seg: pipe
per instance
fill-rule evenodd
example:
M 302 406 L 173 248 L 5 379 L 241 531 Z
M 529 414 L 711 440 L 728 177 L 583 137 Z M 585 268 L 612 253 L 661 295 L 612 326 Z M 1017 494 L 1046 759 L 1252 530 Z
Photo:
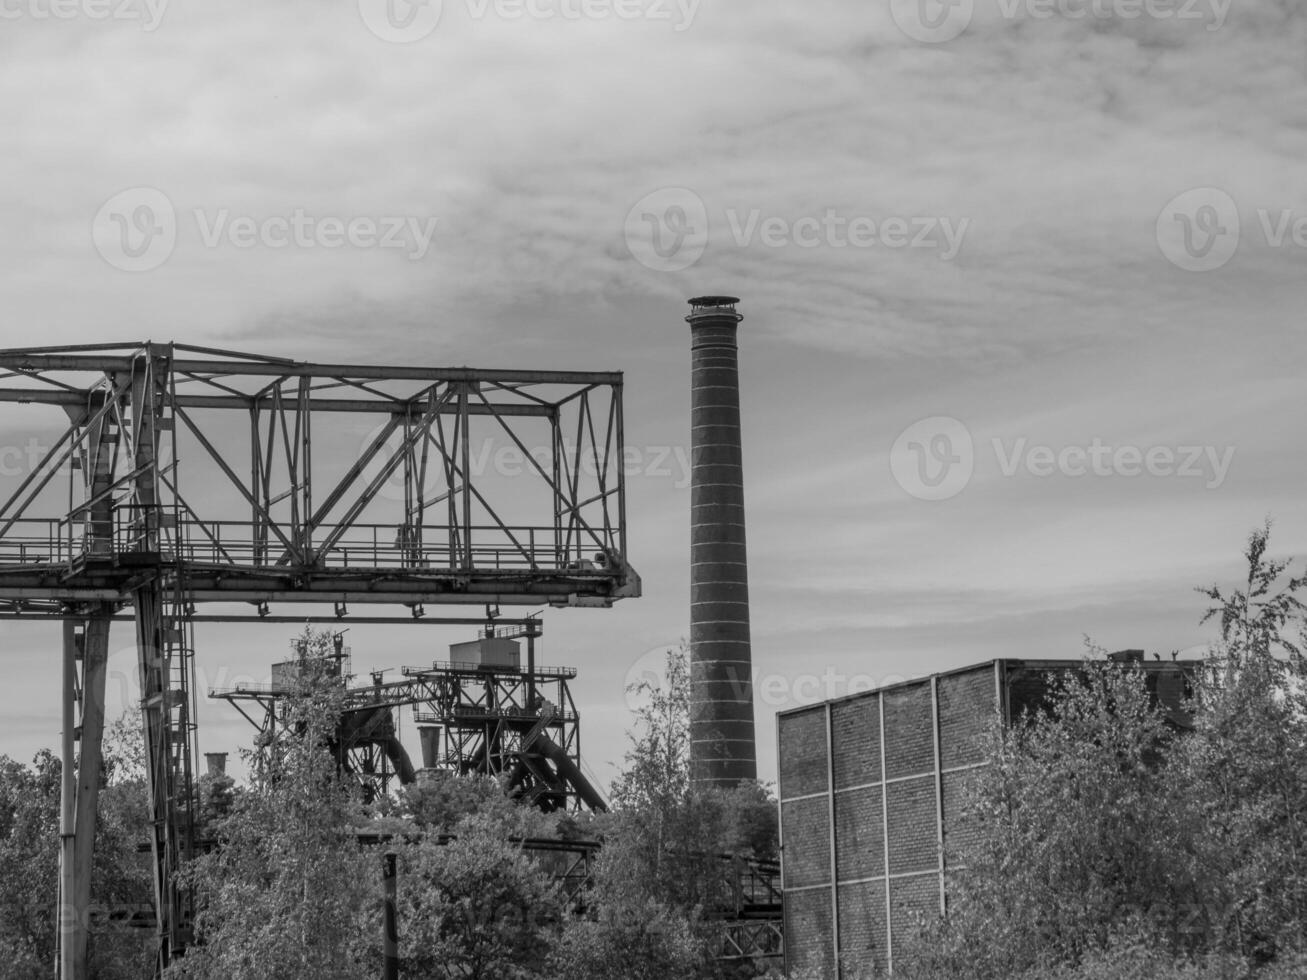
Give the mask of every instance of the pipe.
M 416 773 L 409 756 L 402 744 L 396 736 L 390 735 L 381 739 L 381 743 L 387 757 L 391 762 L 402 786 L 416 782 Z
M 600 812 L 607 812 L 608 808 L 602 796 L 595 787 L 591 784 L 562 747 L 543 734 L 536 737 L 534 744 L 553 764 L 559 775 L 575 789 L 580 799 L 593 810 Z

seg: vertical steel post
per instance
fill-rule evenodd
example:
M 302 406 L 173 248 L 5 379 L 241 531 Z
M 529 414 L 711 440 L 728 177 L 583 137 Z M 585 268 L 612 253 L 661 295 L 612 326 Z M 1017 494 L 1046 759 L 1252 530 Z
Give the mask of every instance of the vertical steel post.
M 65 934 L 74 963 L 72 976 L 77 980 L 86 976 L 86 961 L 93 853 L 102 765 L 102 742 L 104 726 L 110 608 L 101 607 L 87 623 L 83 644 L 83 675 L 81 713 L 80 759 L 77 769 L 73 853 L 73 876 L 70 907 L 62 911 L 67 918 Z
M 931 680 L 933 750 L 938 856 L 939 880 L 939 909 L 941 916 L 946 914 L 946 905 L 944 821 L 940 708 L 938 675 L 932 675 Z
M 388 851 L 383 858 L 384 909 L 383 918 L 383 980 L 399 980 L 399 956 L 397 926 L 397 877 L 396 854 Z
M 68 619 L 63 622 L 63 662 L 61 772 L 60 851 L 58 922 L 59 980 L 77 980 L 71 937 L 77 921 L 71 913 L 74 890 L 74 847 L 76 818 L 75 728 L 76 674 L 76 620 Z
M 835 782 L 836 774 L 834 756 L 833 705 L 828 701 L 825 706 L 825 727 L 827 762 L 828 794 L 829 871 L 831 880 L 831 900 L 833 959 L 834 980 L 841 980 L 843 975 L 839 915 L 840 911 L 839 892 Z
M 527 649 L 527 711 L 536 711 L 536 663 L 535 640 L 537 633 L 535 627 L 528 626 L 526 631 Z
M 882 809 L 883 862 L 886 928 L 886 960 L 887 972 L 892 975 L 893 971 L 893 945 L 892 900 L 890 869 L 891 846 L 889 828 L 887 757 L 885 738 L 885 695 L 882 689 L 878 697 L 880 757 Z
M 782 902 L 787 891 L 787 862 L 785 854 L 785 844 L 786 838 L 784 818 L 784 787 L 781 782 L 780 763 L 780 748 L 782 744 L 782 730 L 780 713 L 775 714 L 775 742 L 778 754 L 778 780 L 776 798 L 777 823 L 780 858 L 780 882 Z M 790 946 L 787 942 L 783 949 L 782 965 L 786 974 L 790 972 L 793 965 L 789 954 Z M 785 922 L 782 918 L 782 933 Z

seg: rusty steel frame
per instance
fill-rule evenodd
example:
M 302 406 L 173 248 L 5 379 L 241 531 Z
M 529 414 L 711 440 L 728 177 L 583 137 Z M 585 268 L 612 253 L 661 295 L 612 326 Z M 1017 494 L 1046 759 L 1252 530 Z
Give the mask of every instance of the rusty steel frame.
M 60 977 L 83 980 L 104 700 L 103 669 L 111 620 L 130 607 L 135 626 L 148 769 L 160 974 L 190 941 L 191 904 L 176 878 L 193 845 L 191 786 L 195 753 L 194 624 L 199 603 L 245 603 L 257 609 L 205 619 L 258 622 L 278 603 L 320 603 L 403 606 L 418 618 L 428 604 L 606 605 L 641 593 L 640 579 L 627 562 L 621 373 L 314 364 L 188 345 L 143 343 L 0 350 L 0 403 L 62 409 L 59 432 L 0 506 L 0 615 L 65 621 L 63 800 L 61 811 Z M 485 475 L 474 472 L 471 442 L 474 423 L 522 455 L 523 479 L 514 482 L 517 500 L 496 499 Z M 352 419 L 376 423 L 354 453 L 330 446 Z M 500 514 L 524 499 L 533 516 L 523 524 Z M 530 425 L 544 426 L 544 444 L 531 450 Z
M 521 670 L 490 669 L 470 664 L 437 663 L 425 668 L 402 667 L 402 679 L 347 688 L 342 701 L 343 713 L 412 706 L 415 726 L 441 729 L 443 735 L 435 768 L 460 775 L 500 776 L 518 762 L 534 759 L 532 746 L 538 734 L 547 734 L 577 767 L 581 766 L 580 717 L 568 683 L 578 674 L 574 668 L 528 666 Z M 248 682 L 229 689 L 210 689 L 209 698 L 228 701 L 259 733 L 258 743 L 271 751 L 285 739 L 298 737 L 290 728 L 286 708 L 293 691 Z M 394 775 L 374 744 L 343 745 L 342 767 L 372 796 L 386 794 Z M 548 810 L 579 812 L 586 808 L 574 787 L 552 785 L 529 765 L 520 782 L 522 801 Z M 539 636 L 539 622 L 527 620 L 524 629 L 505 631 L 500 620 L 497 635 L 506 638 Z M 545 718 L 539 699 L 549 703 L 553 709 Z

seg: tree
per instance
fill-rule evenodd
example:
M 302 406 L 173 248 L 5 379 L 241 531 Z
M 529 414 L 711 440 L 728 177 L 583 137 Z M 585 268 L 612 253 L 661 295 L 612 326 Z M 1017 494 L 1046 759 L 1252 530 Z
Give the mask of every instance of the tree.
M 1162 791 L 1156 762 L 1174 738 L 1162 711 L 1149 697 L 1143 673 L 1138 667 L 1087 661 L 1077 676 L 1053 678 L 1052 711 L 1033 715 L 1006 731 L 996 725 L 990 737 L 990 765 L 977 775 L 966 810 L 971 833 L 964 853 L 949 854 L 950 865 L 966 867 L 951 884 L 949 921 L 921 936 L 905 957 L 928 975 L 961 969 L 974 978 L 1004 978 L 1077 960 L 1092 950 L 1105 948 L 1118 933 L 1170 916 L 1176 905 L 1175 856 L 1166 796 Z
M 194 861 L 185 874 L 197 897 L 196 943 L 179 963 L 178 976 L 192 980 L 347 980 L 376 971 L 379 960 L 380 873 L 375 861 L 361 851 L 353 828 L 361 813 L 339 773 L 329 746 L 340 714 L 342 688 L 324 670 L 331 634 L 306 631 L 300 665 L 302 685 L 286 706 L 290 736 L 268 749 L 255 784 L 234 801 L 232 813 L 218 824 L 219 847 Z
M 690 678 L 688 650 L 683 646 L 667 652 L 664 684 L 642 681 L 630 690 L 640 702 L 624 770 L 613 783 L 613 812 L 604 829 L 604 850 L 597 865 L 597 920 L 568 930 L 565 940 L 571 971 L 606 962 L 616 975 L 642 975 L 647 963 L 659 963 L 668 976 L 713 976 L 718 968 L 711 955 L 718 938 L 711 916 L 732 905 L 734 867 L 726 857 L 774 858 L 778 847 L 775 800 L 763 785 L 748 782 L 728 792 L 693 787 L 690 780 Z
M 421 774 L 417 781 L 400 789 L 396 803 L 391 809 L 394 815 L 410 822 L 420 831 L 449 834 L 457 833 L 462 822 L 471 817 L 499 825 L 505 837 L 549 837 L 554 831 L 559 818 L 519 804 L 508 796 L 501 781 L 488 775 Z
M 0 878 L 6 885 L 0 892 L 0 959 L 6 979 L 48 978 L 57 950 L 60 787 L 61 761 L 48 750 L 41 750 L 29 767 L 0 756 Z M 137 852 L 137 840 L 144 825 L 144 787 L 110 764 L 109 777 L 100 793 L 92 887 L 92 905 L 118 907 L 148 904 L 152 898 L 148 867 Z M 98 980 L 127 980 L 148 972 L 154 955 L 151 937 L 136 930 L 93 929 L 88 946 L 88 966 Z M 115 759 L 112 750 L 105 760 Z
M 554 976 L 578 980 L 610 980 L 616 976 L 626 980 L 692 980 L 711 975 L 697 921 L 692 917 L 679 914 L 665 904 L 646 895 L 632 895 L 616 886 L 614 875 L 603 875 L 594 900 L 595 916 L 569 922 L 561 937 L 553 960 Z
M 7 757 L 0 757 L 0 879 L 6 883 L 0 891 L 0 952 L 6 976 L 19 980 L 49 977 L 56 950 L 56 930 L 60 761 L 46 749 L 38 754 L 30 768 Z
M 1244 556 L 1248 569 L 1245 588 L 1225 594 L 1216 586 L 1200 590 L 1212 603 L 1203 620 L 1219 620 L 1221 635 L 1200 688 L 1197 737 L 1184 746 L 1176 791 L 1185 793 L 1199 829 L 1192 862 L 1207 884 L 1200 900 L 1203 927 L 1221 947 L 1265 962 L 1284 949 L 1307 949 L 1307 801 L 1307 669 L 1302 652 L 1303 613 L 1307 608 L 1299 597 L 1307 584 L 1307 576 L 1284 576 L 1291 562 L 1267 558 L 1270 522 L 1250 535 Z
M 896 959 L 896 974 L 915 976 L 1102 978 L 1131 975 L 1223 977 L 1246 964 L 1292 964 L 1307 948 L 1304 938 L 1307 884 L 1302 816 L 1307 810 L 1307 688 L 1300 648 L 1304 606 L 1299 597 L 1307 577 L 1286 576 L 1290 562 L 1268 559 L 1269 524 L 1249 536 L 1246 586 L 1228 593 L 1215 586 L 1199 590 L 1212 602 L 1203 621 L 1218 620 L 1221 634 L 1196 682 L 1193 731 L 1176 732 L 1150 697 L 1140 668 L 1088 661 L 1076 681 L 1063 681 L 1048 712 L 992 734 L 991 765 L 976 772 L 968 801 L 969 842 L 950 891 L 948 920 L 924 924 L 908 956 Z
M 100 791 L 92 885 L 93 904 L 109 908 L 140 908 L 152 905 L 154 898 L 151 859 L 138 848 L 148 839 L 149 809 L 143 734 L 139 714 L 128 710 L 108 727 L 105 736 L 104 756 L 106 777 Z M 154 936 L 142 929 L 109 928 L 91 931 L 88 947 L 88 971 L 99 980 L 133 980 L 152 971 L 157 952 Z
M 399 924 L 402 975 L 413 980 L 546 980 L 545 966 L 562 919 L 562 898 L 552 880 L 523 853 L 521 846 L 505 839 L 502 825 L 493 815 L 467 817 L 459 823 L 459 838 L 442 845 L 434 834 L 401 849 Z

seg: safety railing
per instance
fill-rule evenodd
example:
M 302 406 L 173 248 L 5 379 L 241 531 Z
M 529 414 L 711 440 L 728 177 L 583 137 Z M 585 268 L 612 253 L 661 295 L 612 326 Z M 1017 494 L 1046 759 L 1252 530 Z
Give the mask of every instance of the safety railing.
M 525 678 L 530 672 L 537 678 L 553 678 L 576 679 L 578 672 L 576 667 L 538 666 L 531 672 L 523 668 L 506 667 L 499 665 L 485 665 L 467 662 L 436 662 L 428 667 L 415 667 L 405 666 L 401 668 L 401 673 L 407 677 L 420 677 L 427 674 L 454 673 L 468 673 L 479 674 L 499 672 L 511 673 Z
M 468 529 L 439 525 L 412 527 L 364 523 L 341 530 L 332 525 L 315 528 L 309 541 L 298 540 L 294 528 L 262 526 L 248 521 L 175 520 L 168 514 L 147 518 L 121 507 L 111 521 L 94 522 L 85 514 L 63 519 L 24 518 L 11 522 L 0 521 L 0 566 L 68 565 L 89 557 L 128 554 L 156 546 L 167 558 L 196 566 L 289 569 L 309 565 L 320 570 L 452 571 L 557 572 L 602 578 L 611 574 L 610 559 L 590 541 L 582 545 L 553 527 L 480 525 Z

